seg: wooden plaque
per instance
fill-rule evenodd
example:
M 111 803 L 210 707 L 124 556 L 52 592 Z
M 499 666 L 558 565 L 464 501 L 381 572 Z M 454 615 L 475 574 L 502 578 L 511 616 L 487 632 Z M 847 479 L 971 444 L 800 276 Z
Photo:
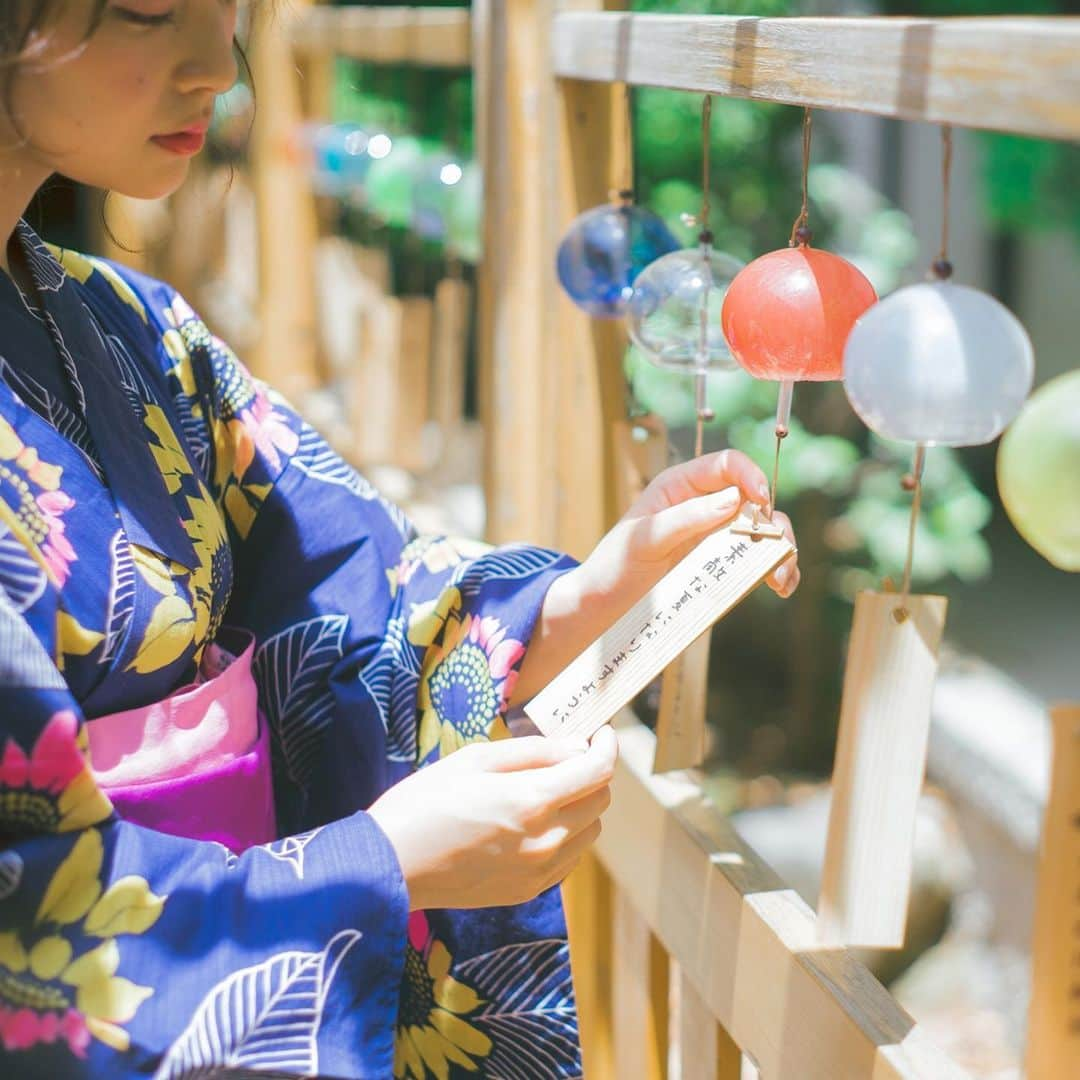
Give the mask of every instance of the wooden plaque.
M 746 525 L 748 515 L 741 514 L 733 523 L 711 534 L 669 572 L 617 622 L 582 653 L 525 707 L 525 711 L 543 734 L 590 736 L 607 722 L 677 656 L 737 604 L 796 549 L 786 537 L 766 537 L 756 541 L 733 531 Z
M 866 591 L 857 595 L 845 677 L 832 790 L 832 801 L 818 914 L 820 933 L 824 944 L 895 949 L 903 944 L 912 871 L 915 816 L 924 776 L 932 695 L 947 604 L 945 597 L 912 595 L 903 602 L 909 616 L 901 622 L 895 617 L 902 600 L 898 594 Z
M 1052 709 L 1053 741 L 1050 788 L 1045 812 L 1037 881 L 1035 921 L 1032 943 L 1032 995 L 1029 1009 L 1025 1075 L 1030 1080 L 1059 1080 L 1080 1075 L 1080 703 Z
M 656 731 L 657 743 L 653 766 L 654 773 L 699 766 L 704 759 L 706 746 L 707 693 L 711 631 L 707 631 L 697 639 L 666 668 L 662 676 L 660 702 Z

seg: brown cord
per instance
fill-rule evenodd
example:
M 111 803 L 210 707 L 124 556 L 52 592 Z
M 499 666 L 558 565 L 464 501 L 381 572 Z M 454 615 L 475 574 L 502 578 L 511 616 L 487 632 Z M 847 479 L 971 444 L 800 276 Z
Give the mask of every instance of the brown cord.
M 802 132 L 802 201 L 800 213 L 793 225 L 789 242 L 789 246 L 794 247 L 799 241 L 799 231 L 808 227 L 808 175 L 810 162 L 812 135 L 812 113 L 810 108 L 805 108 L 804 113 Z
M 939 254 L 939 260 L 948 261 L 950 216 L 950 201 L 952 158 L 953 142 L 951 125 L 944 125 L 941 129 L 943 147 L 942 170 L 943 196 L 943 208 L 941 242 Z
M 702 115 L 702 201 L 700 217 L 700 225 L 702 233 L 708 233 L 709 229 L 710 209 L 710 192 L 711 122 L 712 106 L 711 95 L 707 94 L 703 98 Z

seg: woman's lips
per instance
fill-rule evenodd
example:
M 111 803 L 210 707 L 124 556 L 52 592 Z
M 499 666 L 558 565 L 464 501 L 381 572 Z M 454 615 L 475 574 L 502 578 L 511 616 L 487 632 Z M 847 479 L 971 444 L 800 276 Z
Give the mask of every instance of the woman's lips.
M 206 128 L 194 128 L 170 134 L 153 136 L 151 141 L 167 151 L 180 155 L 192 155 L 198 153 L 204 145 L 206 136 Z

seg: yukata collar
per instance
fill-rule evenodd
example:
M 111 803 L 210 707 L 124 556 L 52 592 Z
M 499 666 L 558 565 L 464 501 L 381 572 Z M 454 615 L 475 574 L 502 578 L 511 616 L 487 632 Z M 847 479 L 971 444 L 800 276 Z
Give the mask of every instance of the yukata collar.
M 149 445 L 149 431 L 124 390 L 123 377 L 100 322 L 87 302 L 88 297 L 28 224 L 20 220 L 15 232 L 37 293 L 35 300 L 44 315 L 44 320 L 76 398 L 84 407 L 86 420 L 128 541 L 189 568 L 196 566 L 195 550 Z

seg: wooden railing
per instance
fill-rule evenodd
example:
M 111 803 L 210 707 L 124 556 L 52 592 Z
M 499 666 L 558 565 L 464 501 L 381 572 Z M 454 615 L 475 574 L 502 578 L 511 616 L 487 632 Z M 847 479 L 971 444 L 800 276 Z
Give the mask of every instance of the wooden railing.
M 314 303 L 296 246 L 313 227 L 298 171 L 275 155 L 274 139 L 306 109 L 318 111 L 331 56 L 338 53 L 378 63 L 474 66 L 477 134 L 485 175 L 485 254 L 479 278 L 481 412 L 488 441 L 485 479 L 491 540 L 530 539 L 584 555 L 618 514 L 627 488 L 618 435 L 624 416 L 620 327 L 591 322 L 558 293 L 551 268 L 557 238 L 570 220 L 621 185 L 629 149 L 622 82 L 1062 138 L 1080 139 L 1080 19 L 772 19 L 629 15 L 592 0 L 559 6 L 549 0 L 478 0 L 471 10 L 307 8 L 285 24 L 305 85 L 274 89 L 272 128 L 256 142 L 256 172 L 276 202 L 262 212 L 261 244 L 267 324 L 304 345 Z M 653 735 L 629 715 L 618 723 L 622 754 L 614 784 L 614 802 L 596 852 L 565 887 L 588 1078 L 665 1078 L 674 1059 L 682 1077 L 735 1080 L 749 1061 L 766 1080 L 908 1080 L 965 1076 L 930 1045 L 921 1030 L 849 951 L 819 946 L 814 913 L 766 867 L 704 798 L 692 773 L 652 776 Z M 284 71 L 282 45 L 264 41 L 260 110 L 270 111 L 264 87 Z M 293 381 L 311 353 L 288 353 Z M 287 254 L 288 283 L 272 263 Z

